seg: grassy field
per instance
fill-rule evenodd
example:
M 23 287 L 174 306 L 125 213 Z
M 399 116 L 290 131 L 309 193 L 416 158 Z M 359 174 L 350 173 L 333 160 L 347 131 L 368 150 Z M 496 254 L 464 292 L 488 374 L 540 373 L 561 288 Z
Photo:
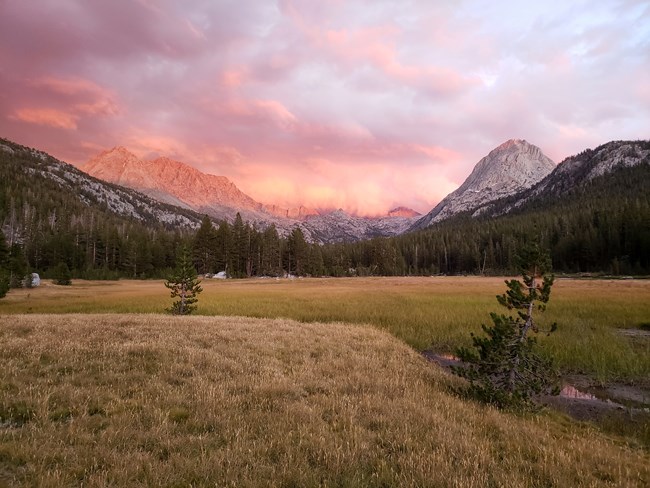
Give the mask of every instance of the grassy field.
M 480 333 L 480 324 L 489 321 L 488 312 L 500 310 L 494 297 L 506 290 L 502 278 L 454 277 L 419 278 L 374 278 L 277 280 L 271 279 L 237 280 L 204 280 L 198 314 L 294 319 L 303 322 L 339 322 L 374 325 L 390 332 L 418 350 L 433 348 L 439 352 L 452 352 L 458 345 L 469 344 L 469 332 Z M 539 339 L 565 373 L 584 373 L 603 381 L 644 381 L 650 378 L 650 342 L 620 335 L 620 328 L 636 328 L 650 321 L 650 280 L 580 280 L 558 279 L 553 289 L 548 311 L 540 317 L 540 324 L 558 322 L 559 330 L 553 335 Z M 0 314 L 27 313 L 160 313 L 172 303 L 161 281 L 75 282 L 71 288 L 48 284 L 37 289 L 12 291 L 0 303 Z
M 333 323 L 301 323 L 289 320 L 128 314 L 100 315 L 31 315 L 0 315 L 0 485 L 52 487 L 69 486 L 447 486 L 470 487 L 503 486 L 648 486 L 650 482 L 650 456 L 645 452 L 552 413 L 522 418 L 462 400 L 449 392 L 459 380 L 426 363 L 422 357 L 395 337 L 374 327 Z M 87 291 L 79 287 L 38 291 L 51 294 L 51 305 L 79 306 Z M 240 296 L 247 283 L 208 285 L 205 297 Z M 401 303 L 387 288 L 380 294 L 389 303 Z M 311 283 L 304 283 L 299 297 L 307 301 Z M 342 283 L 329 284 L 343 301 Z M 107 290 L 108 286 L 88 285 L 92 290 Z M 135 285 L 119 283 L 115 291 Z M 15 293 L 9 305 L 17 307 Z

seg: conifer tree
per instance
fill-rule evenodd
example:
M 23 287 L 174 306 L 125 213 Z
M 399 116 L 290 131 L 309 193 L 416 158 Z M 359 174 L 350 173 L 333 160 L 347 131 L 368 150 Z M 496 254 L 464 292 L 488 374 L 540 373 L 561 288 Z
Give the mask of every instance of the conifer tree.
M 245 233 L 245 225 L 239 212 L 237 212 L 235 219 L 232 225 L 232 242 L 231 246 L 232 254 L 232 269 L 230 272 L 231 275 L 239 278 L 244 276 L 247 241 Z
M 317 245 L 309 245 L 309 267 L 308 272 L 313 276 L 319 276 L 323 275 L 324 269 L 323 257 L 322 254 L 321 247 Z
M 523 248 L 518 257 L 521 280 L 506 280 L 507 292 L 497 297 L 498 303 L 510 310 L 516 310 L 516 316 L 491 313 L 493 326 L 481 325 L 488 337 L 479 337 L 472 335 L 473 349 L 461 348 L 456 352 L 464 365 L 453 368 L 455 373 L 469 380 L 471 393 L 482 400 L 500 407 L 510 407 L 524 409 L 532 407 L 532 396 L 544 392 L 553 393 L 556 389 L 557 375 L 553 368 L 551 360 L 539 356 L 536 351 L 536 338 L 529 337 L 530 332 L 540 332 L 533 316 L 534 311 L 544 311 L 549 300 L 554 277 L 546 274 L 550 269 L 550 257 L 536 245 L 530 245 Z M 553 324 L 549 332 L 556 330 L 556 324 Z
M 199 272 L 203 274 L 214 272 L 216 258 L 215 257 L 215 250 L 217 238 L 217 232 L 213 227 L 211 219 L 206 214 L 202 220 L 201 225 L 194 237 L 192 246 L 193 252 L 193 260 Z
M 177 260 L 177 265 L 168 280 L 164 283 L 167 288 L 171 290 L 171 299 L 178 298 L 167 311 L 174 315 L 187 315 L 196 310 L 197 295 L 202 292 L 202 288 L 198 279 L 196 271 L 193 265 L 190 253 L 187 247 L 183 246 L 180 250 Z
M 10 286 L 10 275 L 7 269 L 8 268 L 9 254 L 9 250 L 7 247 L 4 235 L 2 231 L 0 231 L 0 298 L 4 298 L 9 290 Z
M 70 270 L 68 266 L 65 262 L 59 262 L 52 272 L 52 276 L 54 281 L 54 284 L 59 285 L 68 286 L 72 284 L 71 279 L 71 274 Z
M 292 231 L 288 238 L 288 252 L 289 262 L 288 271 L 298 276 L 304 275 L 308 257 L 308 245 L 301 229 L 296 226 Z
M 262 275 L 277 276 L 281 274 L 281 266 L 280 262 L 281 258 L 280 247 L 280 239 L 276 228 L 274 224 L 272 224 L 262 233 L 262 247 L 261 268 L 260 272 Z
M 228 276 L 233 276 L 233 257 L 234 253 L 233 249 L 234 245 L 231 226 L 224 219 L 220 224 L 216 232 L 215 247 L 215 255 L 217 271 L 225 271 Z
M 28 276 L 29 266 L 21 246 L 17 244 L 15 244 L 10 247 L 8 268 L 10 275 L 10 288 L 19 288 L 23 287 L 23 284 Z M 29 278 L 31 281 L 31 274 L 29 274 Z

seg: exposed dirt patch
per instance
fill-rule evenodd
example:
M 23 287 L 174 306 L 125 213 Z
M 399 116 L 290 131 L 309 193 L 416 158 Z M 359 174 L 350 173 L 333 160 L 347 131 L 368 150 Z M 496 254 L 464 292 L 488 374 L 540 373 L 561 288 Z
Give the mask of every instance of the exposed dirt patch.
M 650 330 L 643 328 L 633 329 L 635 328 L 629 328 L 625 329 L 617 329 L 619 334 L 626 337 L 630 337 L 636 339 L 645 339 L 650 340 Z
M 423 351 L 422 354 L 426 359 L 437 364 L 445 369 L 450 370 L 451 366 L 458 366 L 460 363 L 459 359 L 456 356 L 448 354 L 438 354 L 431 351 Z

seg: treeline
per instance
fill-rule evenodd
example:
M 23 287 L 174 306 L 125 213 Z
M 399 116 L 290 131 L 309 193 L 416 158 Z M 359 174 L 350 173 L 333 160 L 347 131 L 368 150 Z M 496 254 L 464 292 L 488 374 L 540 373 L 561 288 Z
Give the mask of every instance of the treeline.
M 172 231 L 159 227 L 147 227 L 139 223 L 100 214 L 88 208 L 69 213 L 62 208 L 54 212 L 43 214 L 30 204 L 24 203 L 20 209 L 20 219 L 13 213 L 4 228 L 6 234 L 5 245 L 9 250 L 10 262 L 5 262 L 5 268 L 14 276 L 24 268 L 47 276 L 50 270 L 62 264 L 68 267 L 76 278 L 99 279 L 115 279 L 120 277 L 143 278 L 161 277 L 174 266 L 177 249 L 190 238 L 189 231 Z
M 61 213 L 56 219 L 38 217 L 38 212 L 28 212 L 34 220 L 15 220 L 16 234 L 21 236 L 20 242 L 6 242 L 4 234 L 0 234 L 0 268 L 10 280 L 12 287 L 20 287 L 28 273 L 37 272 L 50 279 L 64 265 L 75 278 L 97 279 L 138 278 L 164 278 L 174 266 L 177 254 L 183 245 L 191 249 L 195 268 L 199 274 L 213 274 L 223 271 L 230 277 L 237 278 L 257 276 L 309 275 L 318 276 L 326 274 L 320 245 L 307 243 L 301 230 L 296 227 L 287 238 L 281 238 L 274 226 L 261 231 L 244 222 L 238 213 L 233 224 L 223 221 L 216 226 L 206 215 L 196 233 L 173 232 L 165 229 L 147 228 L 135 222 L 99 218 L 90 210 L 81 215 Z
M 463 274 L 509 274 L 517 271 L 516 260 L 518 251 L 531 241 L 550 251 L 555 271 L 570 273 L 592 272 L 619 275 L 650 275 L 650 195 L 646 190 L 650 185 L 650 165 L 643 164 L 636 167 L 624 169 L 563 192 L 562 197 L 546 197 L 534 199 L 516 211 L 502 216 L 473 218 L 468 215 L 461 215 L 421 231 L 390 238 L 379 238 L 365 241 L 317 246 L 306 242 L 300 229 L 296 228 L 287 239 L 280 238 L 273 226 L 260 233 L 237 217 L 233 225 L 223 222 L 215 229 L 206 217 L 193 240 L 195 266 L 199 273 L 223 270 L 233 277 L 292 274 L 318 276 L 361 276 Z
M 307 275 L 320 276 L 326 273 L 324 265 L 321 246 L 307 243 L 301 229 L 296 227 L 287 238 L 281 238 L 273 225 L 261 231 L 244 222 L 238 212 L 233 224 L 223 221 L 215 228 L 211 220 L 206 216 L 191 243 L 193 260 L 198 273 L 205 274 L 224 272 L 230 277 L 275 276 L 292 275 L 303 276 Z

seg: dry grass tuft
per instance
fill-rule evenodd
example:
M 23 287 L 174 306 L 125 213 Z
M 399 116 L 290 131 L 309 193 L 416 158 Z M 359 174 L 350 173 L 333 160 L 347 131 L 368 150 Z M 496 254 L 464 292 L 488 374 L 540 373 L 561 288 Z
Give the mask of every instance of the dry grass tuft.
M 649 455 L 591 430 L 547 416 L 525 418 L 505 414 L 460 399 L 449 393 L 457 380 L 426 363 L 418 354 L 387 333 L 365 326 L 217 317 L 175 317 L 156 315 L 0 315 L 0 481 L 15 486 L 454 486 L 648 486 L 650 480 Z

